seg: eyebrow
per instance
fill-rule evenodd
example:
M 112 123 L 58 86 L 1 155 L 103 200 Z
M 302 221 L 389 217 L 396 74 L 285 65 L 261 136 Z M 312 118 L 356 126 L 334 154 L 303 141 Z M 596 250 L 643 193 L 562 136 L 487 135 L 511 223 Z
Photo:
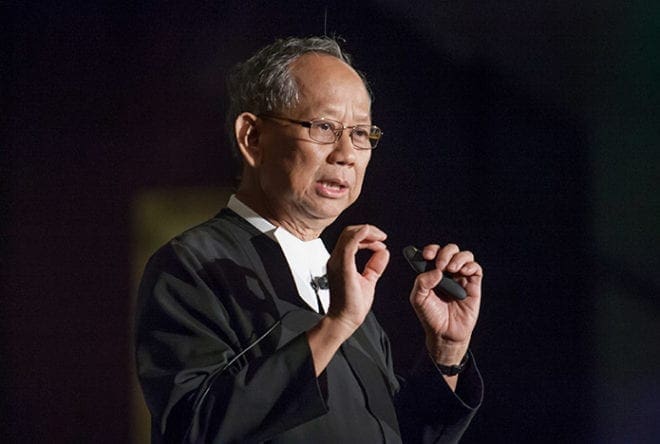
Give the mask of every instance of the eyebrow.
M 324 108 L 317 114 L 311 118 L 326 118 L 334 120 L 340 119 L 336 115 L 337 110 L 330 108 Z M 371 124 L 371 114 L 366 114 L 364 115 L 359 115 L 354 119 L 358 122 L 370 122 L 368 123 L 357 123 L 360 124 Z

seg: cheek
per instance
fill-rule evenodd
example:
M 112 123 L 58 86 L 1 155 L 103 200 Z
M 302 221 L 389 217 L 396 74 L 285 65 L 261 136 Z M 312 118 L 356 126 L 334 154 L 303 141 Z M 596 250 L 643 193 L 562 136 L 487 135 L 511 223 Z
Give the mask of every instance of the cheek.
M 356 169 L 356 180 L 354 190 L 352 194 L 352 200 L 355 201 L 360 194 L 363 187 L 367 164 L 368 164 L 368 158 L 362 166 L 358 166 Z
M 319 159 L 314 156 L 300 153 L 288 162 L 287 161 L 286 167 L 290 174 L 288 174 L 293 191 L 297 194 L 303 194 L 313 192 L 320 163 Z
M 290 162 L 290 159 L 279 159 L 265 165 L 260 176 L 261 186 L 265 193 L 269 194 L 274 198 L 281 198 L 298 194 L 300 169 Z
M 359 176 L 356 181 L 356 184 L 354 188 L 353 187 L 352 199 L 353 203 L 358 198 L 361 193 L 361 191 L 363 187 L 363 180 L 364 176 Z
M 358 165 L 356 165 L 356 178 L 361 186 L 364 180 L 368 164 L 369 164 L 370 156 L 370 152 L 369 150 L 369 155 Z

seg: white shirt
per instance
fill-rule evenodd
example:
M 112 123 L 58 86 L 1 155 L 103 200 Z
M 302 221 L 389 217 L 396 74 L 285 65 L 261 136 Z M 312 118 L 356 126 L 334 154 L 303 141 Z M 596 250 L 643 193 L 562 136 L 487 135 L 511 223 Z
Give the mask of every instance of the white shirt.
M 242 217 L 260 231 L 275 240 L 281 247 L 290 269 L 300 297 L 309 307 L 318 312 L 319 310 L 316 293 L 311 284 L 312 278 L 324 276 L 327 270 L 326 265 L 330 255 L 320 238 L 309 241 L 304 241 L 299 239 L 282 227 L 277 227 L 265 219 L 239 200 L 236 196 L 232 195 L 228 203 L 227 207 Z M 330 295 L 328 289 L 317 289 L 324 312 L 328 311 Z

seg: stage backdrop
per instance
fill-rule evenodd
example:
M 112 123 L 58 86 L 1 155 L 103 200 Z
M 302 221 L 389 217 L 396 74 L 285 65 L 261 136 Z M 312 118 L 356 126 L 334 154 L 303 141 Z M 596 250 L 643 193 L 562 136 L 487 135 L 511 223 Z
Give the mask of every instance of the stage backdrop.
M 223 78 L 229 67 L 276 37 L 330 33 L 344 37 L 359 69 L 366 73 L 375 93 L 373 120 L 384 129 L 385 137 L 373 156 L 362 198 L 323 236 L 330 247 L 345 224 L 369 222 L 385 229 L 393 256 L 373 307 L 391 337 L 398 365 L 408 365 L 422 337 L 406 298 L 413 278 L 398 251 L 408 243 L 453 242 L 473 251 L 486 270 L 483 309 L 472 345 L 486 383 L 486 399 L 463 442 L 658 442 L 660 408 L 658 315 L 660 230 L 658 41 L 660 26 L 658 6 L 644 1 L 567 3 L 510 2 L 328 2 L 295 0 L 288 2 L 100 2 L 3 5 L 4 43 L 2 78 L 1 215 L 1 431 L 3 442 L 144 442 L 147 423 L 134 388 L 132 347 L 132 310 L 137 274 L 147 253 L 179 227 L 204 219 L 222 206 L 235 175 L 223 126 L 226 95 Z

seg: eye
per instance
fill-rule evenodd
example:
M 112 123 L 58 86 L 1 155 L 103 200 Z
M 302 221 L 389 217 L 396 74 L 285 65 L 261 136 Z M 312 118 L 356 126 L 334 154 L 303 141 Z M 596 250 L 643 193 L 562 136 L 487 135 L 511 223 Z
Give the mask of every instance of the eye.
M 362 139 L 367 139 L 369 136 L 370 132 L 368 128 L 364 127 L 356 127 L 353 131 L 353 136 Z
M 317 121 L 312 124 L 316 127 L 316 128 L 322 132 L 326 132 L 331 133 L 335 131 L 335 127 L 332 123 L 324 121 Z

